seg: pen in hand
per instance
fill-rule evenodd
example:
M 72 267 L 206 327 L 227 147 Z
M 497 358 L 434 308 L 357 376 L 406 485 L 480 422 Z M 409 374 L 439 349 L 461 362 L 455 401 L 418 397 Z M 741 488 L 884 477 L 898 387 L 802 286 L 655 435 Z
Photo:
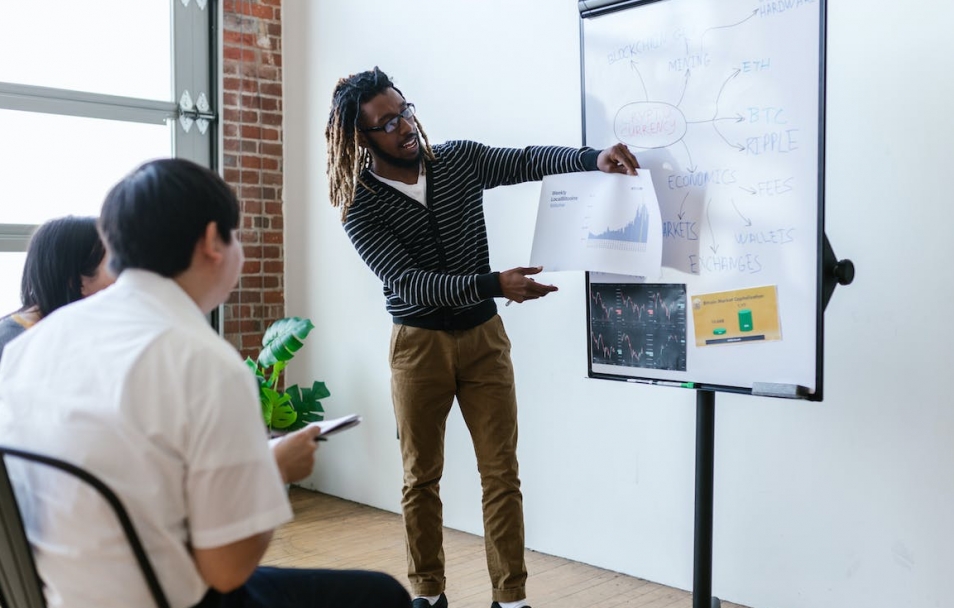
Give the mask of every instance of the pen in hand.
M 508 298 L 504 307 L 509 307 L 513 302 L 522 303 L 528 300 L 534 300 L 542 297 L 558 288 L 552 285 L 539 285 L 534 278 L 526 275 L 539 273 L 543 270 L 542 266 L 524 268 L 520 267 L 501 272 L 500 276 L 501 295 Z M 512 297 L 507 297 L 511 293 L 516 294 Z

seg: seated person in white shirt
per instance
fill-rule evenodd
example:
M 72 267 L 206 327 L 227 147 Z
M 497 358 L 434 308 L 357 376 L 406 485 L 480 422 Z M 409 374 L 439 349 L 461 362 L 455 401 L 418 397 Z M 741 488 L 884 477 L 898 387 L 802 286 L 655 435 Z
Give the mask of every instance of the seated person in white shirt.
M 115 186 L 106 197 L 99 224 L 109 255 L 110 270 L 119 278 L 114 286 L 57 311 L 9 345 L 0 366 L 0 442 L 72 461 L 104 480 L 124 501 L 173 607 L 343 607 L 408 608 L 408 592 L 392 577 L 377 572 L 289 569 L 258 567 L 275 528 L 293 517 L 284 484 L 302 479 L 313 469 L 318 428 L 291 433 L 269 449 L 261 417 L 256 382 L 236 351 L 216 334 L 203 316 L 226 300 L 237 282 L 244 260 L 238 237 L 239 205 L 234 193 L 216 174 L 187 160 L 167 159 L 145 163 Z M 44 468 L 10 461 L 10 468 L 50 606 L 130 607 L 151 605 L 151 598 L 116 521 L 97 495 L 77 482 Z

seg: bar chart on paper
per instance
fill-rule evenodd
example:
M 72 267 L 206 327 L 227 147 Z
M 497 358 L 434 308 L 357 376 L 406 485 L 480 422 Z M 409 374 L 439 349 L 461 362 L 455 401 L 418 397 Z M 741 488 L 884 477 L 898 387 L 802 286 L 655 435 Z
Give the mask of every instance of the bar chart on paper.
M 594 229 L 588 226 L 587 247 L 593 247 L 611 249 L 620 249 L 626 251 L 634 251 L 645 252 L 647 248 L 649 223 L 649 214 L 648 209 L 644 203 L 637 209 L 635 217 L 620 229 L 612 229 L 608 227 L 603 231 L 595 234 L 589 230 Z M 595 214 L 595 203 L 587 202 L 586 207 L 587 219 Z
M 543 180 L 530 262 L 532 266 L 541 265 L 549 271 L 584 270 L 634 276 L 657 277 L 661 272 L 662 232 L 660 214 L 649 171 L 640 171 L 639 175 L 633 176 L 589 172 L 547 176 Z

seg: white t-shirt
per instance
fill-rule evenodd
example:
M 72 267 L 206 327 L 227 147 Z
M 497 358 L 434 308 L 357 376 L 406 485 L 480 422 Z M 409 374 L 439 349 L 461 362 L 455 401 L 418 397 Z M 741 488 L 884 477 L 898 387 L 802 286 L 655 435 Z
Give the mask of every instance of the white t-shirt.
M 373 172 L 370 173 L 376 179 L 392 187 L 425 206 L 427 206 L 426 195 L 427 178 L 423 170 L 419 175 L 417 182 L 414 184 L 407 184 L 403 182 L 382 177 Z
M 99 476 L 119 495 L 135 525 L 173 607 L 182 608 L 196 604 L 208 590 L 191 557 L 189 547 L 216 548 L 271 529 L 291 519 L 292 513 L 276 462 L 267 445 L 255 381 L 235 350 L 212 330 L 199 308 L 175 282 L 145 271 L 126 270 L 114 286 L 53 313 L 7 348 L 0 363 L 0 442 L 65 459 Z M 151 598 L 120 527 L 107 504 L 83 484 L 58 472 L 10 459 L 9 468 L 21 498 L 28 532 L 50 606 L 130 607 L 151 605 Z

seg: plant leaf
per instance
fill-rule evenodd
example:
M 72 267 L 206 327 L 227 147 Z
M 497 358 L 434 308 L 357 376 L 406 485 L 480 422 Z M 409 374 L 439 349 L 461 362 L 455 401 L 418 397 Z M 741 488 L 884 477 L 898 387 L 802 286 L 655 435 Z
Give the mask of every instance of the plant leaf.
M 266 427 L 270 427 L 273 409 L 273 402 L 265 396 L 264 391 L 265 390 L 260 388 L 260 400 L 263 420 L 264 420 Z
M 287 362 L 279 361 L 274 364 L 271 374 L 264 380 L 263 384 L 270 388 L 277 388 L 280 375 L 287 365 Z
M 263 348 L 258 357 L 258 364 L 265 368 L 269 367 L 280 361 L 288 362 L 302 346 L 305 339 L 314 326 L 310 319 L 297 317 L 287 317 L 277 321 L 270 326 L 263 337 Z
M 261 387 L 264 382 L 265 384 L 265 378 L 262 370 L 252 358 L 247 357 L 244 364 L 248 367 L 255 377 L 257 381 L 258 386 Z
M 293 427 L 288 430 L 296 430 L 303 427 L 312 422 L 320 421 L 324 419 L 324 410 L 318 398 L 316 397 L 313 389 L 301 389 L 298 385 L 294 385 L 287 388 L 286 395 L 290 397 L 290 402 L 297 413 L 297 419 Z
M 269 428 L 283 428 L 275 426 L 275 420 L 279 413 L 279 409 L 290 401 L 289 395 L 279 393 L 273 389 L 263 386 L 260 389 L 260 398 L 262 406 L 263 419 Z
M 271 422 L 271 428 L 282 430 L 286 429 L 295 430 L 290 427 L 296 422 L 298 415 L 293 405 L 290 402 L 286 401 L 279 405 L 273 410 Z
M 315 381 L 312 386 L 310 390 L 313 394 L 313 399 L 322 399 L 330 397 L 330 392 L 327 388 L 324 382 Z

